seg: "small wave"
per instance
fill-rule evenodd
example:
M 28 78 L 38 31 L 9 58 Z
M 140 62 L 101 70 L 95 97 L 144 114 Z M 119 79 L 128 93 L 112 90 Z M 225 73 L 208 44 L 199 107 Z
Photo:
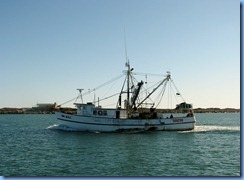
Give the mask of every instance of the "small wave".
M 52 125 L 48 127 L 47 128 L 47 129 L 54 130 L 71 131 L 80 131 L 74 128 L 69 127 L 64 125 L 55 124 L 53 125 Z
M 225 126 L 194 126 L 196 127 L 192 130 L 188 131 L 182 131 L 178 133 L 197 133 L 206 132 L 221 131 L 240 131 L 240 127 L 238 126 L 227 127 Z

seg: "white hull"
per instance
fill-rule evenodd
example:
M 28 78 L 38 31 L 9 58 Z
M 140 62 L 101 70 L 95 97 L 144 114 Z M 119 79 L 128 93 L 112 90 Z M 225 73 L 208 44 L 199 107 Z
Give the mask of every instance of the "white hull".
M 149 119 L 121 119 L 101 117 L 92 116 L 76 115 L 67 114 L 59 112 L 55 112 L 58 121 L 60 125 L 64 125 L 81 131 L 94 132 L 118 132 L 138 130 L 147 131 L 153 130 L 156 131 L 179 131 L 190 130 L 194 129 L 195 123 L 196 122 L 195 117 L 177 117 L 171 118 Z

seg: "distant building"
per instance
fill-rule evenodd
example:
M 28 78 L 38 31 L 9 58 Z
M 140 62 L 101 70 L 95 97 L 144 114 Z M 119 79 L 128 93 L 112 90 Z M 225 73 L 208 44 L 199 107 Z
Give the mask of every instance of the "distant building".
M 43 111 L 47 111 L 52 109 L 56 107 L 58 105 L 55 103 L 40 103 L 42 104 L 37 104 L 37 109 Z

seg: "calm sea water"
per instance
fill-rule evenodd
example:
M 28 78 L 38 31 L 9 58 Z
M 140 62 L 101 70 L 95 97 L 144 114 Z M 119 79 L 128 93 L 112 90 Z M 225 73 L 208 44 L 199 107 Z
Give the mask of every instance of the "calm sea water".
M 85 133 L 63 128 L 56 124 L 55 115 L 0 115 L 0 136 L 1 140 L 0 151 L 0 175 L 5 176 L 240 176 L 240 113 L 213 114 L 196 114 L 197 124 L 195 130 L 183 132 L 158 132 L 136 133 L 98 133 Z

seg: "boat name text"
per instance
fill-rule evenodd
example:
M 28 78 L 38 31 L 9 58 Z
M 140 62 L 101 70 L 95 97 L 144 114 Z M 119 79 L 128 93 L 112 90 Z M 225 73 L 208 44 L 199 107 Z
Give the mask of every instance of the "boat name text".
M 183 122 L 183 119 L 173 119 L 173 122 Z
M 64 118 L 71 119 L 71 116 L 64 115 L 60 115 Z

